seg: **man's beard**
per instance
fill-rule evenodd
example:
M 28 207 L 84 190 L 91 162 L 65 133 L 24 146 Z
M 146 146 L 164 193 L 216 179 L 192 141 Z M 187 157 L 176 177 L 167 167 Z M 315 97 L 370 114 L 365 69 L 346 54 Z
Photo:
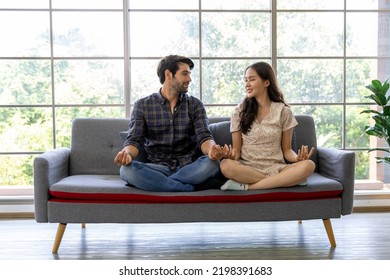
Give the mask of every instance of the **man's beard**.
M 187 93 L 189 88 L 189 84 L 183 84 L 179 86 L 178 85 L 177 89 L 179 93 Z

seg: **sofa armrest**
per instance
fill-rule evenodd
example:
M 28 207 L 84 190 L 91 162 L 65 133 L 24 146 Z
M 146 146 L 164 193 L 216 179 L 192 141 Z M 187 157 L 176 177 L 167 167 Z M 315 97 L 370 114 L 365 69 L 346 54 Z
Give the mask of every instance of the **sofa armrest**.
M 355 153 L 351 151 L 341 150 L 336 149 L 332 148 L 319 147 L 317 148 L 318 154 L 318 173 L 326 177 L 337 180 L 341 183 L 343 187 L 342 200 L 342 215 L 351 214 L 353 206 L 354 187 L 355 165 Z
M 47 209 L 47 203 L 49 199 L 49 190 L 50 186 L 69 175 L 69 161 L 70 149 L 66 148 L 59 148 L 46 152 L 34 158 L 34 198 L 35 214 L 35 218 L 37 222 L 48 222 Z

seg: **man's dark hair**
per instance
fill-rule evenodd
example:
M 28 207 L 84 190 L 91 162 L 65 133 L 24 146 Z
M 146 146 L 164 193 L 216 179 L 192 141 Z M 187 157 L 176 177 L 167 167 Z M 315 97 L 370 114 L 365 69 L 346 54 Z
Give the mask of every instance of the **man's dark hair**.
M 164 57 L 160 62 L 157 69 L 157 74 L 162 85 L 165 81 L 165 70 L 169 70 L 172 74 L 172 76 L 174 76 L 179 68 L 179 63 L 184 63 L 188 65 L 189 65 L 191 71 L 193 69 L 194 65 L 193 61 L 189 58 L 183 56 L 175 55 L 171 55 Z

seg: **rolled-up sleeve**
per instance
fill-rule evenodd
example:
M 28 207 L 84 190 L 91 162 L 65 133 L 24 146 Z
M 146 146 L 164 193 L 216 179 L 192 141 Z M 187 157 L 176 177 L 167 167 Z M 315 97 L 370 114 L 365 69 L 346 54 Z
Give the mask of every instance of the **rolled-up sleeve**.
M 197 99 L 193 98 L 192 97 L 192 102 L 191 106 L 193 106 L 193 109 L 189 111 L 194 113 L 192 117 L 194 122 L 194 126 L 196 138 L 199 148 L 205 141 L 209 140 L 213 140 L 213 137 L 210 130 L 209 129 L 209 125 L 207 116 L 206 111 L 201 101 Z
M 143 114 L 142 102 L 140 101 L 135 102 L 130 118 L 129 129 L 127 136 L 127 137 L 124 143 L 124 147 L 129 145 L 133 145 L 139 149 L 141 149 L 142 146 L 145 140 L 145 129 L 146 129 L 145 125 L 145 120 Z

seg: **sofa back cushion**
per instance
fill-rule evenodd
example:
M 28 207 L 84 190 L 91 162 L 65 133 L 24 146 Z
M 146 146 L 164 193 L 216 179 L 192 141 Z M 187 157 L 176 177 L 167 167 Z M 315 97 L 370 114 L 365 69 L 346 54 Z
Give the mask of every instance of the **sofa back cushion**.
M 119 174 L 119 168 L 113 161 L 118 152 L 122 149 L 124 138 L 128 129 L 129 119 L 123 118 L 76 118 L 72 124 L 71 150 L 70 159 L 70 169 L 69 171 L 71 175 L 88 174 L 101 174 L 114 175 Z M 296 118 L 299 123 L 294 130 L 293 141 L 293 149 L 296 150 L 303 145 L 307 145 L 316 149 L 312 159 L 317 165 L 317 146 L 314 121 L 312 117 L 307 115 L 296 115 Z M 210 118 L 210 129 L 217 143 L 221 145 L 232 143 L 229 118 Z M 145 151 L 141 151 L 141 155 L 136 159 L 143 161 L 146 159 Z
M 302 145 L 306 145 L 310 148 L 309 149 L 313 147 L 315 148 L 313 156 L 311 158 L 318 168 L 317 146 L 316 132 L 314 120 L 312 116 L 308 115 L 295 115 L 295 117 L 298 123 L 294 130 L 295 134 L 295 143 L 296 141 L 295 147 L 296 145 L 295 151 L 297 151 Z
M 72 124 L 71 148 L 70 159 L 70 169 L 69 171 L 71 175 L 86 174 L 109 174 L 107 175 L 119 174 L 119 167 L 114 163 L 114 159 L 117 154 L 123 147 L 123 142 L 119 136 L 119 132 L 128 129 L 129 121 L 128 119 L 110 118 L 100 119 L 102 118 L 76 118 Z

